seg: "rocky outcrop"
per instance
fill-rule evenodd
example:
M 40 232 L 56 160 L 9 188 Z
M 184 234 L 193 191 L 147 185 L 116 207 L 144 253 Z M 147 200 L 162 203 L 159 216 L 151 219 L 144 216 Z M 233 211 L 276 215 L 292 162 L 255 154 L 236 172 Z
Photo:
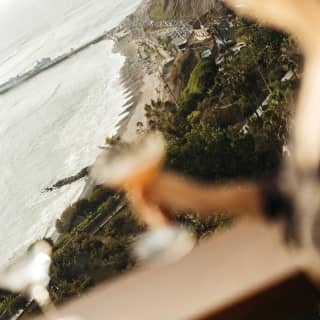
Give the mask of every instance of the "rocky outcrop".
M 60 180 L 53 185 L 53 186 L 45 188 L 43 191 L 44 192 L 50 192 L 54 190 L 62 187 L 66 185 L 69 185 L 79 180 L 88 176 L 89 175 L 90 167 L 90 166 L 84 168 L 79 172 L 76 175 L 65 178 Z

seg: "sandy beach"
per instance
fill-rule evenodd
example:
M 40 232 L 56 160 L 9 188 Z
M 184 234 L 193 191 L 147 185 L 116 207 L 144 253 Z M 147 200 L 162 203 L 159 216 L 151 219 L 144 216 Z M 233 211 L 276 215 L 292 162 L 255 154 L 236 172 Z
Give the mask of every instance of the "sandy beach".
M 124 113 L 128 113 L 126 117 L 120 121 L 117 135 L 124 141 L 129 142 L 136 138 L 139 129 L 136 123 L 143 124 L 143 128 L 147 128 L 147 126 L 144 109 L 146 104 L 150 103 L 153 100 L 161 99 L 163 90 L 163 84 L 159 76 L 159 72 L 155 70 L 152 72 L 147 73 L 144 69 L 138 57 L 139 53 L 139 42 L 148 37 L 144 32 L 144 24 L 150 20 L 148 13 L 150 2 L 149 0 L 144 0 L 135 13 L 126 19 L 123 24 L 130 32 L 135 27 L 135 33 L 131 32 L 128 36 L 115 43 L 115 50 L 127 58 L 121 72 L 122 82 L 128 93 L 129 100 L 124 107 Z M 149 58 L 152 60 L 153 58 L 150 54 Z
M 139 58 L 139 43 L 144 40 L 146 36 L 144 32 L 144 24 L 150 20 L 148 13 L 150 0 L 144 0 L 135 12 L 124 20 L 119 26 L 110 32 L 111 36 L 114 41 L 114 51 L 124 56 L 126 60 L 121 70 L 121 81 L 128 99 L 124 106 L 121 115 L 126 115 L 118 122 L 118 130 L 116 136 L 121 140 L 127 142 L 131 142 L 135 140 L 141 132 L 141 123 L 142 129 L 147 129 L 147 123 L 145 115 L 145 105 L 154 100 L 160 99 L 164 97 L 165 93 L 164 85 L 159 75 L 158 67 L 152 72 L 146 72 Z M 92 191 L 95 186 L 95 182 L 91 179 L 89 175 L 86 179 L 86 183 L 80 196 L 79 199 L 86 198 Z M 119 40 L 116 39 L 117 29 L 129 31 L 127 36 Z M 104 156 L 105 150 L 102 150 L 97 160 Z M 150 60 L 155 57 L 149 56 Z M 132 29 L 136 29 L 133 34 Z M 159 62 L 154 62 L 155 65 Z M 102 149 L 105 147 L 101 146 Z

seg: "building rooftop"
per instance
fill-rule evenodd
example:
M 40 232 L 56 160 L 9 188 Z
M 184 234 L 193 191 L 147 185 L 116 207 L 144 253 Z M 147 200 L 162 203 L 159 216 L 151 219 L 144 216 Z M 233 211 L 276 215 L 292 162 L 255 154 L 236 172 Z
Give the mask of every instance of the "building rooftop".
M 196 41 L 200 42 L 208 40 L 212 38 L 207 29 L 202 26 L 200 29 L 195 29 L 193 32 L 192 36 L 194 41 Z
M 202 51 L 201 54 L 201 58 L 204 59 L 208 58 L 212 56 L 212 51 L 209 49 Z

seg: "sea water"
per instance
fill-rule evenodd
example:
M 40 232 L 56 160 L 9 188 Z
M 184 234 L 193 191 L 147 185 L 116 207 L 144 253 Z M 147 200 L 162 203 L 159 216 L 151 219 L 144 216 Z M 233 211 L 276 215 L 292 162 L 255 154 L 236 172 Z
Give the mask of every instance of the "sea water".
M 120 81 L 120 71 L 125 58 L 113 51 L 113 42 L 103 41 L 92 46 L 54 67 L 42 73 L 14 89 L 0 96 L 0 166 L 1 170 L 0 189 L 0 266 L 22 251 L 35 240 L 44 237 L 53 231 L 55 221 L 66 207 L 78 197 L 84 187 L 84 180 L 51 192 L 43 193 L 44 188 L 52 185 L 58 180 L 75 174 L 83 168 L 93 163 L 99 152 L 98 146 L 104 144 L 105 138 L 114 134 L 117 130 L 120 114 L 127 99 Z M 54 0 L 2 0 L 7 3 L 0 4 L 0 83 L 32 67 L 36 61 L 45 57 L 53 58 L 83 44 L 117 25 L 124 18 L 135 10 L 141 0 Z

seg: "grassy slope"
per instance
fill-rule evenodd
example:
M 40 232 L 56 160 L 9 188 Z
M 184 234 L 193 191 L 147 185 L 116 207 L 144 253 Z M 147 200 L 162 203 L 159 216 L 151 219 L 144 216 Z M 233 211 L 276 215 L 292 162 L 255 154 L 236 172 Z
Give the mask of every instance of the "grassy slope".
M 173 18 L 173 14 L 171 12 L 171 14 L 167 12 L 164 11 L 163 5 L 161 0 L 154 0 L 151 6 L 149 13 L 150 17 L 155 20 L 165 20 Z
M 215 77 L 216 73 L 215 69 L 212 67 L 212 63 L 210 59 L 206 59 L 199 62 L 194 69 L 191 74 L 187 85 L 185 89 L 182 94 L 182 100 L 186 100 L 189 95 L 196 94 L 204 94 L 208 87 L 208 84 L 213 82 Z

